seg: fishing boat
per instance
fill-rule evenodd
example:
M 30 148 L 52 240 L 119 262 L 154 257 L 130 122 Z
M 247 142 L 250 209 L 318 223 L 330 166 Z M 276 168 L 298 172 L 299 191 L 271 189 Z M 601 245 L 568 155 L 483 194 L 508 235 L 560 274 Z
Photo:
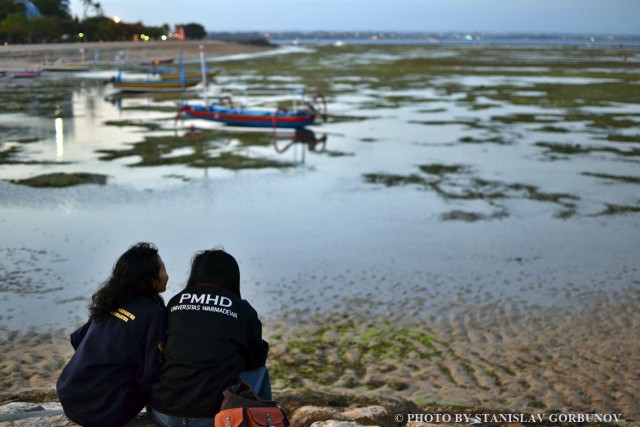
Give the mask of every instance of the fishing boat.
M 33 78 L 38 77 L 42 74 L 42 70 L 24 69 L 26 70 L 10 70 L 5 72 L 7 76 L 9 76 L 15 78 Z
M 87 65 L 76 63 L 56 63 L 52 64 L 47 64 L 43 65 L 42 70 L 49 72 L 78 72 L 87 71 L 91 68 Z
M 158 70 L 157 73 L 162 80 L 180 79 L 181 77 L 180 73 L 171 71 L 162 70 Z M 203 75 L 199 72 L 184 72 L 184 78 L 189 79 L 200 79 Z M 218 72 L 216 71 L 209 71 L 205 73 L 205 78 L 211 78 L 216 76 Z
M 124 92 L 179 92 L 194 86 L 201 82 L 199 78 L 183 79 L 143 79 L 126 79 L 119 74 L 111 79 L 112 86 Z
M 154 66 L 160 65 L 163 64 L 171 64 L 174 62 L 174 58 L 154 58 L 151 62 L 150 64 Z
M 69 57 L 65 57 L 56 59 L 53 63 L 46 63 L 42 66 L 42 70 L 49 72 L 75 72 L 88 71 L 90 68 L 89 64 L 85 62 L 84 51 L 83 49 L 81 58 Z
M 187 103 L 178 103 L 178 115 L 184 114 L 189 117 L 219 122 L 232 126 L 284 128 L 301 128 L 315 124 L 318 118 L 326 118 L 326 101 L 323 95 L 317 94 L 310 103 L 300 106 L 294 105 L 293 109 L 258 107 L 237 107 L 230 96 L 222 97 L 217 101 L 207 105 L 191 105 Z M 321 109 L 317 108 L 319 102 L 323 103 Z

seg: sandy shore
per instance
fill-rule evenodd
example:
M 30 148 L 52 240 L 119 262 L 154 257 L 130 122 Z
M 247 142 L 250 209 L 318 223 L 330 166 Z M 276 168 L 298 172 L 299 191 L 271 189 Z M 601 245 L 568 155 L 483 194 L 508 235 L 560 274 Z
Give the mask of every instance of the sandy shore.
M 83 58 L 87 61 L 91 61 L 97 53 L 101 61 L 113 61 L 116 56 L 124 52 L 128 61 L 151 61 L 155 59 L 165 59 L 172 58 L 177 61 L 182 49 L 185 62 L 193 62 L 199 59 L 200 52 L 199 47 L 203 44 L 205 55 L 209 59 L 225 55 L 263 51 L 270 48 L 251 45 L 211 40 L 203 41 L 173 41 L 125 42 L 102 42 L 8 45 L 0 45 L 0 70 L 7 69 L 14 69 L 35 68 L 61 60 L 73 63 L 81 62 Z
M 419 301 L 430 299 L 425 291 L 411 295 L 406 291 L 388 306 L 380 308 L 375 299 L 379 287 L 368 290 L 371 300 L 349 300 L 331 314 L 321 315 L 309 310 L 291 313 L 284 319 L 263 319 L 266 337 L 273 347 L 268 363 L 276 391 L 302 388 L 380 397 L 381 401 L 391 396 L 411 400 L 421 408 L 450 407 L 486 408 L 503 412 L 615 413 L 640 423 L 640 289 L 635 268 L 627 294 L 590 294 L 585 307 L 559 310 L 547 308 L 527 309 L 503 300 L 501 304 L 475 305 L 467 298 L 450 312 L 429 313 Z M 55 381 L 73 352 L 67 337 L 75 325 L 69 325 L 67 330 L 13 332 L 0 329 L 0 403 L 19 400 L 41 402 L 55 399 Z M 87 56 L 94 50 L 102 50 L 104 56 L 124 49 L 141 59 L 176 57 L 182 47 L 186 59 L 197 58 L 199 42 L 131 43 L 114 43 L 0 46 L 0 68 L 22 68 L 55 60 L 63 55 L 77 57 L 82 46 Z M 255 52 L 264 48 L 219 42 L 206 42 L 205 50 L 208 58 L 235 53 Z M 578 285 L 557 292 L 559 303 L 585 304 Z M 304 301 L 307 295 L 292 284 L 279 293 Z M 370 314 L 367 309 L 374 305 L 379 314 Z
M 497 307 L 471 308 L 463 313 L 440 318 L 424 317 L 401 320 L 383 316 L 370 317 L 365 314 L 337 314 L 299 321 L 265 321 L 265 337 L 273 344 L 269 364 L 276 390 L 299 388 L 381 397 L 392 396 L 413 401 L 421 408 L 452 407 L 482 408 L 506 412 L 548 413 L 619 413 L 628 421 L 640 422 L 640 344 L 638 337 L 640 326 L 639 298 L 637 294 L 615 306 L 597 304 L 579 313 L 548 311 L 535 313 L 509 312 Z M 54 384 L 62 368 L 72 353 L 65 331 L 12 333 L 4 331 L 0 345 L 0 403 L 16 400 L 44 401 L 55 398 Z

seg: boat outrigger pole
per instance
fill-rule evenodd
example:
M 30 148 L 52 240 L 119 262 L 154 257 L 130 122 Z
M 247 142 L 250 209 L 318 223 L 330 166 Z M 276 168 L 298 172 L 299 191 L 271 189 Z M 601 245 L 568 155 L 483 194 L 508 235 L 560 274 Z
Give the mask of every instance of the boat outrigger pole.
M 203 95 L 204 105 L 206 106 L 208 105 L 207 88 L 207 79 L 206 64 L 204 52 L 204 46 L 203 44 L 199 44 L 200 55 L 201 69 L 202 79 L 203 91 Z

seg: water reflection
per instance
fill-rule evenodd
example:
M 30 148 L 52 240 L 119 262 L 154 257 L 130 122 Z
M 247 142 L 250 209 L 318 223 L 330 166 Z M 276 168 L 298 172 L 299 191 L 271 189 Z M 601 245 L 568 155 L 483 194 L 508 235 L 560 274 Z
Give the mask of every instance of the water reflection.
M 287 134 L 275 132 L 271 135 L 272 144 L 276 152 L 280 154 L 284 153 L 294 147 L 294 162 L 301 163 L 305 162 L 306 149 L 316 152 L 324 152 L 326 148 L 328 136 L 324 134 L 318 137 L 313 130 L 306 128 L 300 128 L 295 130 L 294 134 L 287 133 Z M 298 153 L 300 157 L 298 161 Z
M 55 131 L 56 153 L 56 160 L 62 160 L 64 153 L 64 127 L 63 120 L 60 116 L 55 119 Z

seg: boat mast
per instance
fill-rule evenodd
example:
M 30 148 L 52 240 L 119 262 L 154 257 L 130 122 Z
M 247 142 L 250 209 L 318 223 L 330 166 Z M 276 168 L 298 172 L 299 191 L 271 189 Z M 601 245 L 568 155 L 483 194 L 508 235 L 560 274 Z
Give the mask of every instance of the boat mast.
M 200 43 L 199 47 L 200 53 L 201 71 L 202 79 L 203 93 L 204 105 L 206 109 L 208 105 L 207 90 L 207 82 L 206 63 L 204 53 L 204 45 Z

